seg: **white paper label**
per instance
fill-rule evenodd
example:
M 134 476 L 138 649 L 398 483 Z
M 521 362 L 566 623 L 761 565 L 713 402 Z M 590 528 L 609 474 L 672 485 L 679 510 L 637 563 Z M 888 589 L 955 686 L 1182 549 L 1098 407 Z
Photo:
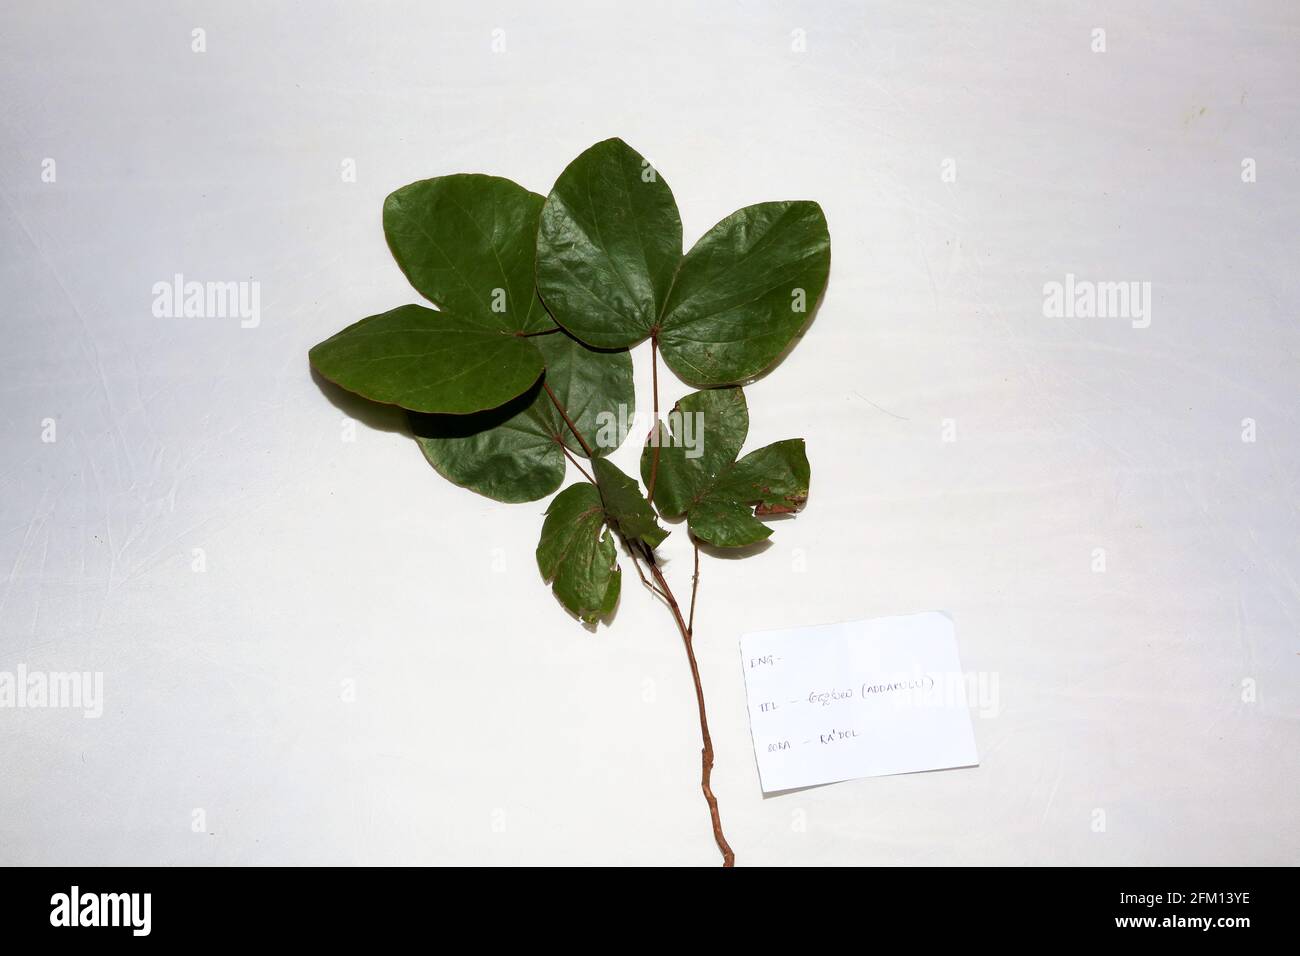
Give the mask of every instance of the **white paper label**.
M 978 765 L 978 760 L 952 618 L 940 612 L 927 612 L 913 615 L 746 634 L 740 644 L 754 746 L 763 790 L 768 793 L 852 779 Z

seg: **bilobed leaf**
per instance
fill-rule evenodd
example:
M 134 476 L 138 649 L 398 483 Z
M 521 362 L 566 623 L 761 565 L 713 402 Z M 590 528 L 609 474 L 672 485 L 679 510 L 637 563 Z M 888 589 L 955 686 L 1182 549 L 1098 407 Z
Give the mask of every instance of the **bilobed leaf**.
M 384 231 L 394 258 L 415 289 L 443 309 L 466 316 L 479 316 L 487 323 L 510 332 L 535 332 L 555 326 L 535 292 L 536 232 L 544 198 L 507 179 L 479 174 L 458 174 L 417 181 L 389 194 L 383 208 Z
M 427 459 L 446 479 L 499 501 L 518 502 L 537 500 L 555 491 L 563 481 L 566 467 L 561 440 L 577 455 L 586 455 L 539 383 L 533 389 L 498 409 L 467 416 L 441 415 L 412 415 L 412 429 Z M 542 351 L 546 362 L 545 378 L 598 456 L 610 453 L 622 438 L 622 429 L 605 427 L 607 422 L 624 422 L 635 403 L 631 359 L 626 351 L 603 352 L 589 349 L 561 331 L 529 339 Z
M 544 581 L 552 583 L 553 592 L 563 605 L 585 623 L 591 624 L 609 615 L 617 604 L 621 583 L 621 571 L 618 567 L 616 546 L 612 533 L 605 526 L 605 515 L 600 495 L 596 487 L 589 483 L 573 484 L 556 496 L 548 507 L 536 553 L 539 569 Z
M 642 157 L 619 139 L 597 143 L 573 161 L 560 176 L 542 208 L 538 238 L 537 288 L 558 323 L 592 346 L 626 347 L 655 335 L 666 363 L 685 381 L 700 387 L 739 384 L 760 375 L 777 360 L 808 321 L 827 283 L 831 245 L 824 215 L 818 203 L 805 201 L 768 202 L 742 208 L 713 227 L 685 256 L 681 255 L 681 221 L 670 189 Z
M 507 334 L 474 318 L 408 305 L 357 322 L 312 348 L 309 355 L 312 366 L 326 379 L 371 401 L 397 405 L 412 411 L 463 414 L 498 407 L 526 391 L 539 380 L 543 367 L 542 354 L 530 339 Z
M 620 139 L 608 139 L 589 148 L 565 168 L 544 204 L 537 236 L 538 254 L 537 284 L 546 303 L 561 325 L 587 344 L 604 348 L 629 347 L 649 335 L 661 312 L 682 254 L 682 227 L 672 191 L 640 155 Z
M 683 398 L 667 416 L 672 431 L 666 431 L 661 423 L 656 426 L 660 444 L 657 470 L 654 464 L 655 449 L 652 444 L 643 449 L 641 465 L 642 476 L 647 489 L 653 489 L 653 504 L 666 517 L 675 517 L 683 514 L 716 483 L 718 477 L 734 465 L 746 438 L 749 421 L 743 391 L 737 387 L 692 393 Z
M 311 363 L 324 377 L 366 398 L 424 413 L 467 414 L 501 407 L 537 383 L 543 363 L 542 351 L 523 334 L 555 328 L 535 291 L 536 231 L 543 199 L 508 180 L 484 175 L 453 175 L 415 182 L 394 192 L 384 201 L 384 229 L 395 258 L 416 289 L 441 308 L 436 312 L 413 304 L 362 320 L 311 349 Z
M 626 539 L 643 541 L 652 548 L 657 547 L 669 534 L 659 525 L 655 514 L 635 481 L 606 459 L 597 459 L 593 464 L 593 471 L 608 520 L 615 524 Z
M 754 516 L 793 513 L 806 501 L 810 480 L 810 470 L 802 438 L 779 441 L 735 460 L 748 431 L 748 413 L 742 390 L 736 388 L 695 392 L 679 401 L 668 417 L 671 429 L 660 424 L 642 452 L 641 471 L 647 487 L 653 486 L 653 503 L 665 519 L 686 515 L 691 536 L 717 547 L 737 547 L 756 543 L 769 537 L 772 531 Z M 657 466 L 653 443 L 659 441 Z

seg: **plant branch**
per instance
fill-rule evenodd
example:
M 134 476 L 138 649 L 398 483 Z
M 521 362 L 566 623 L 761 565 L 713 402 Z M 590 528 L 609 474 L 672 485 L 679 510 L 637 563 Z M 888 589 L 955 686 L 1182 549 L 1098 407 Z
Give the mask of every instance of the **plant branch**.
M 681 633 L 688 658 L 696 693 L 702 737 L 702 767 L 701 788 L 709 807 L 715 840 L 723 856 L 723 867 L 734 867 L 734 854 L 723 833 L 717 799 L 711 790 L 711 773 L 714 763 L 714 755 L 711 737 L 708 727 L 705 700 L 698 666 L 693 649 L 693 637 L 689 626 L 683 618 L 679 607 L 651 552 L 648 548 L 646 556 L 653 577 L 663 590 L 667 602 Z
M 696 588 L 698 584 L 698 545 L 695 550 L 696 573 L 692 592 L 691 625 L 683 618 L 681 609 L 659 567 L 652 548 L 640 541 L 630 541 L 620 533 L 642 581 L 667 603 L 681 634 L 687 654 L 696 693 L 703 745 L 701 787 L 709 808 L 715 840 L 723 856 L 723 867 L 734 867 L 734 854 L 723 833 L 717 799 L 711 790 L 711 774 L 714 763 L 714 754 L 711 736 L 708 727 L 705 700 L 698 665 L 694 654 L 692 629 Z M 543 387 L 568 427 L 590 458 L 594 458 L 590 446 L 548 384 L 543 379 Z M 651 584 L 642 573 L 635 551 L 638 543 L 655 583 Z M 655 395 L 656 429 L 658 424 L 657 372 L 655 378 Z

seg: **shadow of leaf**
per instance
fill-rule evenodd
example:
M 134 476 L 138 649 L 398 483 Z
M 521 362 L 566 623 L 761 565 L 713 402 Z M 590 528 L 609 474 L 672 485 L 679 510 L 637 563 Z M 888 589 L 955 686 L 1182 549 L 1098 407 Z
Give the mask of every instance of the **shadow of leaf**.
M 497 408 L 463 415 L 408 412 L 409 427 L 416 438 L 459 438 L 468 437 L 498 426 L 508 421 L 529 407 L 536 399 L 541 389 L 541 380 L 531 388 L 516 398 Z

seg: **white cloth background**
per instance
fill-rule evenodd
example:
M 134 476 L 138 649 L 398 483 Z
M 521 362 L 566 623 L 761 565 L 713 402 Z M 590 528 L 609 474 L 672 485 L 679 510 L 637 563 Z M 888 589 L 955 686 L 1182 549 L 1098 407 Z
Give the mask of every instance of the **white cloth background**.
M 544 502 L 506 507 L 452 486 L 429 469 L 396 415 L 324 390 L 308 373 L 307 348 L 357 318 L 417 299 L 390 257 L 379 226 L 382 197 L 407 181 L 462 170 L 506 175 L 543 194 L 568 161 L 593 142 L 617 134 L 648 155 L 676 191 L 688 244 L 735 207 L 769 199 L 814 198 L 826 209 L 834 245 L 830 288 L 807 337 L 775 373 L 750 388 L 751 446 L 804 435 L 814 470 L 809 507 L 747 561 L 705 559 L 697 636 L 718 753 L 715 787 L 740 864 L 1296 863 L 1300 846 L 1300 621 L 1297 264 L 1300 13 L 1292 3 L 1142 5 L 749 3 L 27 4 L 9 9 L 0 39 L 0 277 L 0 670 L 102 671 L 105 712 L 0 709 L 0 863 L 717 863 L 698 783 L 698 731 L 689 673 L 669 615 L 627 575 L 615 626 L 589 634 L 559 609 L 532 562 Z M 751 750 L 736 640 L 743 631 L 931 610 L 953 613 L 965 669 L 997 678 L 997 707 L 975 720 L 980 769 L 863 780 L 763 800 Z M 1042 287 L 1070 273 L 1090 281 L 1150 281 L 1151 321 L 1045 318 Z M 154 318 L 152 285 L 179 273 L 192 280 L 260 282 L 262 320 Z M 662 548 L 678 592 L 689 586 L 689 548 L 681 528 Z M 648 351 L 636 351 L 639 399 L 648 402 Z M 687 390 L 667 373 L 665 404 Z

